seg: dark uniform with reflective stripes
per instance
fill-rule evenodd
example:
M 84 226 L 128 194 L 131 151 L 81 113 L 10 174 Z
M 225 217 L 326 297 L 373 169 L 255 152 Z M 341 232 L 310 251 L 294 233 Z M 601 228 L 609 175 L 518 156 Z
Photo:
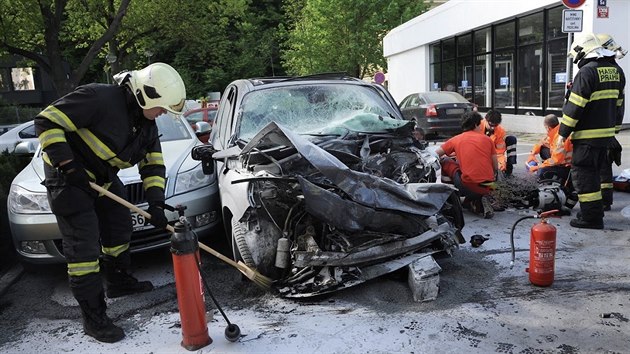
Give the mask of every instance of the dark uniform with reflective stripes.
M 129 264 L 129 243 L 132 231 L 130 211 L 118 203 L 87 188 L 82 188 L 66 183 L 65 176 L 57 169 L 61 161 L 74 160 L 84 167 L 91 180 L 125 199 L 124 186 L 116 175 L 120 169 L 138 165 L 148 202 L 164 202 L 165 172 L 156 122 L 144 117 L 142 110 L 126 86 L 91 84 L 81 87 L 51 104 L 35 117 L 35 127 L 44 153 L 46 184 L 51 209 L 56 216 L 60 230 L 63 235 L 63 251 L 67 261 L 71 288 L 77 300 L 93 298 L 103 291 L 99 268 L 99 257 L 101 252 L 124 268 Z
M 586 222 L 595 223 L 602 223 L 603 217 L 602 192 L 602 182 L 609 183 L 601 178 L 606 174 L 606 167 L 610 168 L 607 155 L 607 151 L 610 141 L 620 129 L 623 120 L 625 76 L 622 69 L 613 61 L 606 58 L 599 59 L 584 59 L 579 64 L 580 69 L 574 79 L 568 99 L 563 108 L 563 117 L 559 134 L 565 138 L 571 135 L 574 148 L 572 162 L 571 177 L 581 205 L 581 219 Z

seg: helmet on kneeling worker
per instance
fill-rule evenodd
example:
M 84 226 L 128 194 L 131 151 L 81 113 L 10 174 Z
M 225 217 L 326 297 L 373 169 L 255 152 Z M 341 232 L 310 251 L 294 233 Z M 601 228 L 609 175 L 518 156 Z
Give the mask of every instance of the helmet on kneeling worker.
M 120 85 L 126 84 L 131 90 L 137 102 L 142 109 L 148 109 L 159 107 L 175 114 L 181 114 L 184 107 L 186 96 L 186 92 L 184 83 L 181 77 L 176 70 L 167 64 L 163 63 L 153 63 L 142 69 L 131 71 L 126 71 L 115 75 L 114 80 Z

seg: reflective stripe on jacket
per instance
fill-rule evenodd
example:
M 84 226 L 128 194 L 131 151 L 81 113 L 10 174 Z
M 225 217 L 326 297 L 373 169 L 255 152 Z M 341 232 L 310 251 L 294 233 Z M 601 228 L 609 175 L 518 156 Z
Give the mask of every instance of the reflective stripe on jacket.
M 165 167 L 163 161 L 157 126 L 155 121 L 146 119 L 135 99 L 124 86 L 100 84 L 89 84 L 80 87 L 54 102 L 37 115 L 35 119 L 36 132 L 49 163 L 55 167 L 63 160 L 76 160 L 93 174 L 94 179 L 100 184 L 108 182 L 115 178 L 119 169 L 126 168 L 137 164 L 148 201 L 164 201 Z
M 499 169 L 505 171 L 507 162 L 506 151 L 507 148 L 505 143 L 506 133 L 505 129 L 502 126 L 498 125 L 494 127 L 494 131 L 490 133 L 489 128 L 490 128 L 486 119 L 481 119 L 481 125 L 482 127 L 481 132 L 490 137 L 495 147 Z
M 574 144 L 584 142 L 598 146 L 606 146 L 610 138 L 620 130 L 623 119 L 625 75 L 622 70 L 611 57 L 588 61 L 582 65 L 574 79 L 568 99 L 563 108 L 563 115 L 559 134 L 566 138 L 571 135 Z
M 560 138 L 559 132 L 560 126 L 559 125 L 549 130 L 548 135 L 551 157 L 543 161 L 539 168 L 554 166 L 570 166 L 572 157 L 573 147 L 572 143 L 571 138 L 566 139 L 562 147 L 557 147 L 556 141 Z

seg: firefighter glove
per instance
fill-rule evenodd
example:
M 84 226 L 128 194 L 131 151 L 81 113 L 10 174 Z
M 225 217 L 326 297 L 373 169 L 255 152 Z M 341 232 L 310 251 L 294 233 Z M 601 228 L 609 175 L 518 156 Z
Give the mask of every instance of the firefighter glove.
M 168 220 L 165 215 L 163 206 L 158 203 L 151 203 L 147 211 L 150 215 L 149 223 L 153 224 L 157 228 L 161 229 L 165 229 L 168 223 Z
M 609 161 L 613 162 L 618 166 L 622 165 L 621 164 L 621 159 L 622 147 L 616 138 L 612 138 L 610 142 L 608 148 L 608 157 Z
M 88 175 L 84 168 L 78 163 L 73 160 L 61 166 L 59 166 L 59 170 L 64 176 L 66 183 L 70 185 L 84 189 L 88 191 L 92 191 L 89 184 L 90 180 Z

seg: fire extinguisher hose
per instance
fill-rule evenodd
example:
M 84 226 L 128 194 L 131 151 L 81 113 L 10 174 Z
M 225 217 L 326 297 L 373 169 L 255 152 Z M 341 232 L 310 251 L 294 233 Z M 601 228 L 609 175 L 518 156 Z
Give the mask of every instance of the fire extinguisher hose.
M 518 223 L 524 220 L 529 219 L 534 219 L 540 217 L 538 216 L 525 216 L 520 218 L 513 224 L 510 235 L 511 253 L 511 257 L 510 268 L 513 268 L 515 260 L 515 256 L 514 235 L 514 231 Z

